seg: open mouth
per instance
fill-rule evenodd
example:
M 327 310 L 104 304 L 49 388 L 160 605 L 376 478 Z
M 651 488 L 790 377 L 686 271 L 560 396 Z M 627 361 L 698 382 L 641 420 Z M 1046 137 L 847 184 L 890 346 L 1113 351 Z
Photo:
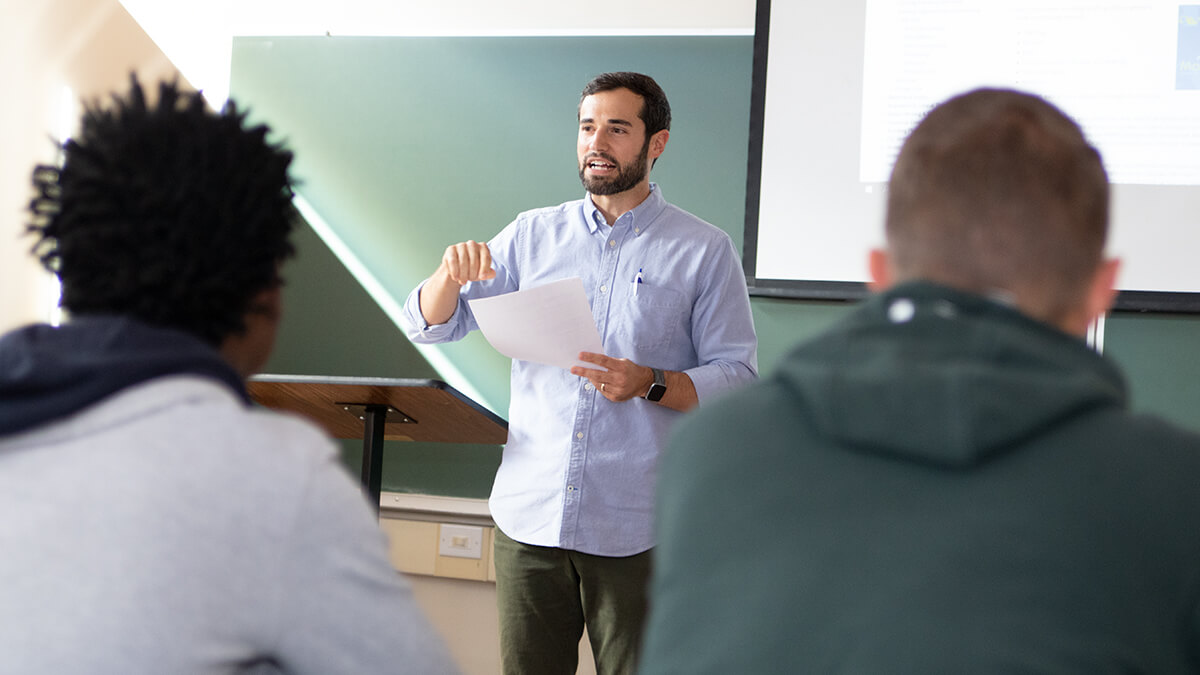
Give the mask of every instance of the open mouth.
M 585 167 L 593 171 L 604 172 L 615 170 L 618 166 L 614 163 L 600 158 L 590 158 L 585 163 Z

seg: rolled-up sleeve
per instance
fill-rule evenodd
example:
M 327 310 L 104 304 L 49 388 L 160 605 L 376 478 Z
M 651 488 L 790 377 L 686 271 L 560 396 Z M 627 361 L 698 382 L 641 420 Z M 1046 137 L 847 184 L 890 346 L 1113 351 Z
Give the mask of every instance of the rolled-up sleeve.
M 426 322 L 420 308 L 420 294 L 427 280 L 425 280 L 410 292 L 403 306 L 402 317 L 405 331 L 410 340 L 416 343 L 440 343 L 460 340 L 477 327 L 473 316 L 466 301 L 465 294 L 460 292 L 456 308 L 453 314 L 446 323 L 431 325 Z
M 692 381 L 701 404 L 708 398 L 735 389 L 756 379 L 758 374 L 757 357 L 757 341 L 745 278 L 734 247 L 730 241 L 727 246 L 715 247 L 713 264 L 705 266 L 709 273 L 702 277 L 700 290 L 692 314 L 692 338 L 699 365 L 684 371 Z
M 429 279 L 424 280 L 408 295 L 402 309 L 402 320 L 406 334 L 412 342 L 426 344 L 459 341 L 472 331 L 477 329 L 478 325 L 468 303 L 470 299 L 488 297 L 517 290 L 519 286 L 518 278 L 510 272 L 512 266 L 510 262 L 516 254 L 514 250 L 516 222 L 506 227 L 488 243 L 496 275 L 492 280 L 464 284 L 460 290 L 455 311 L 445 323 L 433 325 L 427 324 L 420 308 L 420 293 Z

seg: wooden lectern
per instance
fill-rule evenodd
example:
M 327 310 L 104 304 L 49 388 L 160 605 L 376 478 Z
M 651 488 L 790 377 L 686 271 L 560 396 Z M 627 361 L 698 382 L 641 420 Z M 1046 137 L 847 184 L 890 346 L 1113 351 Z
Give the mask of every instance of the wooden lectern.
M 383 440 L 504 444 L 507 439 L 507 422 L 445 383 L 437 380 L 279 375 L 257 375 L 248 380 L 247 387 L 252 400 L 266 407 L 297 412 L 322 426 L 335 438 L 363 438 L 362 483 L 377 511 L 380 504 Z

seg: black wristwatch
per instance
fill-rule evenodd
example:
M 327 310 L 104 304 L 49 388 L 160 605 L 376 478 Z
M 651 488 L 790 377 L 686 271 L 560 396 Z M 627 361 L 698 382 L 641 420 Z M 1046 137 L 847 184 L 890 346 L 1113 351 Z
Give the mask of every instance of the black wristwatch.
M 666 392 L 665 378 L 662 370 L 655 368 L 651 368 L 653 375 L 653 382 L 648 390 L 642 397 L 653 402 L 661 401 Z

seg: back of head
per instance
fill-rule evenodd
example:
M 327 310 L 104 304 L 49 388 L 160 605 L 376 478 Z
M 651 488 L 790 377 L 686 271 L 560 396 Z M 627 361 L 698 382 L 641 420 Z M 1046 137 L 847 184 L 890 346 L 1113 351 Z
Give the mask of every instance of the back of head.
M 245 115 L 230 102 L 220 114 L 208 110 L 199 92 L 181 92 L 175 84 L 161 84 L 156 102 L 151 103 L 134 77 L 130 92 L 105 107 L 98 102 L 87 106 L 79 134 L 65 144 L 61 167 L 38 166 L 33 175 L 38 194 L 31 204 L 34 219 L 28 229 L 39 238 L 33 250 L 62 283 L 62 306 L 74 315 L 109 314 L 129 316 L 154 325 L 184 330 L 215 346 L 226 337 L 244 331 L 243 319 L 255 294 L 279 285 L 278 266 L 294 252 L 288 239 L 293 225 L 289 152 L 267 142 L 268 127 L 245 125 Z
M 581 91 L 580 104 L 588 96 L 601 92 L 625 88 L 640 96 L 644 102 L 639 115 L 646 127 L 646 139 L 663 130 L 669 130 L 671 123 L 671 109 L 665 93 L 652 77 L 640 73 L 619 71 L 605 73 L 595 76 Z
M 1011 90 L 979 89 L 951 99 L 934 108 L 915 128 L 902 147 L 890 179 L 886 221 L 887 241 L 896 280 L 923 278 L 973 292 L 1010 295 L 1024 312 L 1053 324 L 1079 308 L 1103 256 L 1108 227 L 1109 185 L 1099 153 L 1088 143 L 1079 126 L 1056 107 L 1039 97 Z

